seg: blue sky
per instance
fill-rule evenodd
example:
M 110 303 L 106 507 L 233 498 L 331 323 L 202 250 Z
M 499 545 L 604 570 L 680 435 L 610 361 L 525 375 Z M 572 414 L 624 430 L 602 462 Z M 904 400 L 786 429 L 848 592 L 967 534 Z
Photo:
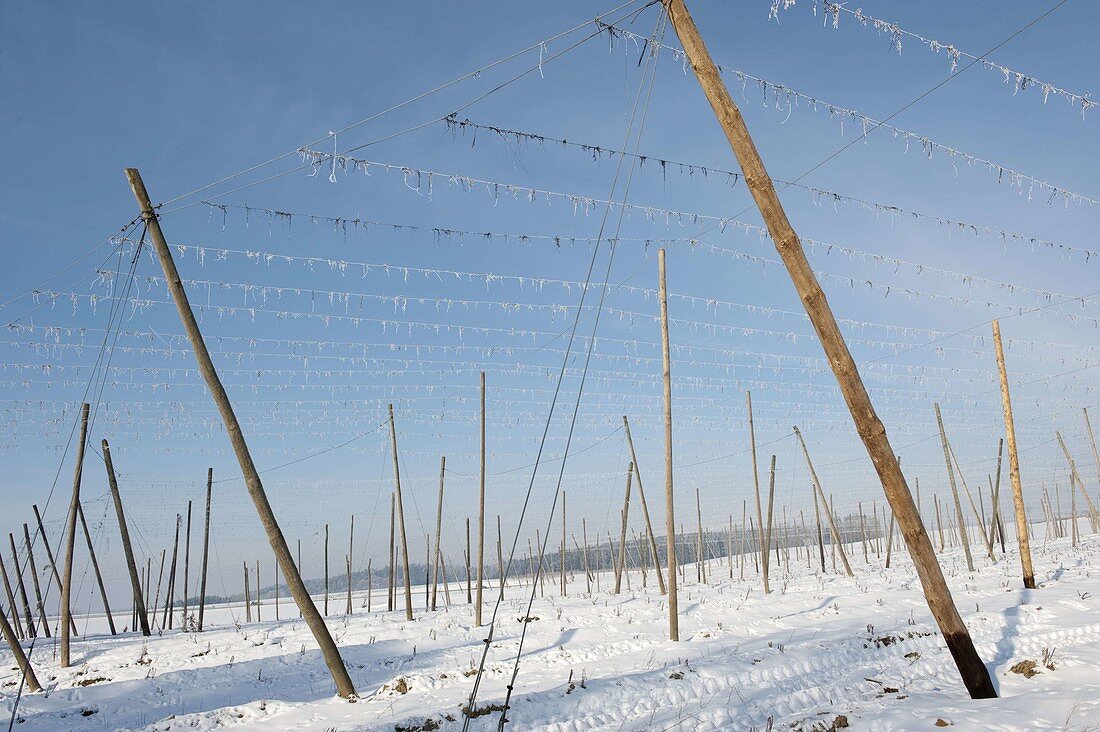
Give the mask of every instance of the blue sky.
M 265 480 L 289 540 L 303 540 L 307 575 L 318 573 L 317 539 L 327 521 L 344 533 L 349 511 L 362 527 L 359 563 L 384 555 L 384 507 L 392 478 L 383 423 L 386 403 L 395 403 L 414 558 L 431 528 L 440 453 L 448 456 L 446 540 L 458 560 L 461 529 L 475 499 L 477 371 L 490 375 L 490 506 L 513 534 L 562 350 L 592 248 L 586 243 L 436 235 L 432 228 L 589 240 L 598 233 L 602 209 L 476 185 L 394 172 L 311 171 L 295 155 L 165 207 L 163 223 L 207 335 L 262 469 L 279 466 L 367 434 L 348 445 L 269 473 Z M 153 5 L 8 2 L 0 11 L 0 119 L 9 173 L 0 181 L 1 301 L 26 293 L 119 231 L 137 212 L 121 169 L 138 166 L 155 201 L 166 201 L 316 140 L 322 152 L 366 145 L 354 157 L 601 200 L 610 191 L 616 158 L 432 122 L 540 63 L 538 49 L 342 134 L 326 135 L 608 11 L 588 3 L 322 4 L 305 13 L 288 3 Z M 760 459 L 778 453 L 777 496 L 794 513 L 808 506 L 808 477 L 790 428 L 800 425 L 839 509 L 883 498 L 791 286 L 768 241 L 730 225 L 649 219 L 635 209 L 624 221 L 610 281 L 642 289 L 610 291 L 582 404 L 565 485 L 571 510 L 597 532 L 614 525 L 626 465 L 620 414 L 630 414 L 647 484 L 657 491 L 663 466 L 655 299 L 657 240 L 670 239 L 668 279 L 672 300 L 680 516 L 689 519 L 697 487 L 708 523 L 720 527 L 752 493 L 743 391 L 753 389 Z M 985 484 L 1003 430 L 987 319 L 1046 304 L 1043 293 L 1093 293 L 1096 259 L 830 201 L 790 188 L 781 195 L 802 237 L 882 256 L 881 262 L 815 246 L 811 256 L 860 364 L 910 480 L 919 477 L 924 497 L 948 490 L 931 404 L 938 400 L 970 487 Z M 166 297 L 156 261 L 144 255 L 126 315 L 92 440 L 109 439 L 145 553 L 157 555 L 187 499 L 200 499 L 207 466 L 221 479 L 239 474 Z M 110 249 L 102 249 L 47 286 L 67 293 L 46 306 L 26 296 L 6 304 L 3 352 L 3 448 L 9 478 L 0 489 L 5 532 L 32 518 L 30 503 L 44 506 L 107 320 L 109 289 L 94 273 Z M 717 62 L 881 120 L 950 75 L 948 59 L 906 38 L 899 56 L 888 38 L 844 15 L 834 30 L 804 0 L 770 21 L 768 1 L 692 3 L 701 30 Z M 802 182 L 851 197 L 1094 250 L 1097 207 L 1034 196 L 987 170 L 875 131 Z M 892 120 L 898 127 L 1086 196 L 1096 196 L 1097 120 L 1034 88 L 1015 93 L 996 73 L 976 66 Z M 1098 308 L 1093 300 L 1003 320 L 1014 384 L 1025 484 L 1032 501 L 1068 478 L 1053 432 L 1061 429 L 1094 493 L 1096 482 L 1080 410 L 1095 403 Z M 639 47 L 603 33 L 462 110 L 475 123 L 612 148 L 622 146 L 641 75 Z M 737 165 L 689 69 L 662 50 L 638 152 L 733 172 Z M 726 75 L 772 176 L 792 181 L 852 139 L 859 130 L 803 103 L 794 107 Z M 1082 0 L 1068 3 L 991 55 L 995 61 L 1067 90 L 1087 93 L 1100 68 L 1091 37 L 1098 10 Z M 981 54 L 1048 8 L 1022 2 L 892 4 L 881 0 L 863 9 L 912 31 Z M 632 174 L 631 204 L 695 213 L 761 225 L 743 183 L 650 162 Z M 270 555 L 242 485 L 231 480 L 217 485 L 214 532 L 223 564 Z M 99 526 L 107 508 L 102 464 L 90 454 L 84 487 L 90 521 Z M 245 213 L 242 206 L 421 227 L 333 229 L 326 221 Z M 558 465 L 549 463 L 537 478 L 526 534 L 545 522 Z M 46 514 L 51 538 L 59 533 L 73 466 L 70 452 Z M 547 452 L 560 453 L 579 380 L 571 370 Z M 591 24 L 542 48 L 544 61 L 595 30 Z M 652 6 L 626 27 L 643 37 L 653 33 L 659 8 Z M 106 523 L 99 546 L 117 554 L 113 523 Z M 929 339 L 973 327 L 977 330 L 925 346 Z M 583 341 L 569 366 L 583 366 Z

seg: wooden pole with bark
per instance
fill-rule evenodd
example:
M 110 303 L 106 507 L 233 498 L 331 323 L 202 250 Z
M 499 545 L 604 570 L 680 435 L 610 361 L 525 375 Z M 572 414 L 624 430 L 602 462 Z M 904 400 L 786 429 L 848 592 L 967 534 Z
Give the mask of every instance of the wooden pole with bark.
M 96 579 L 109 628 L 112 635 L 117 635 L 117 633 L 105 587 L 94 548 L 93 543 L 82 507 L 82 503 L 78 503 L 78 514 L 81 526 L 86 539 L 86 544 L 88 549 L 91 562 Z M 27 531 L 26 523 L 23 530 Z
M 442 556 L 440 547 L 444 489 L 445 467 L 446 456 L 441 456 L 438 498 L 437 505 L 437 517 L 435 537 L 435 551 L 432 565 L 433 573 L 431 600 L 430 609 L 436 611 L 439 582 L 440 566 Z
M 71 607 L 72 569 L 74 555 L 76 526 L 81 484 L 83 462 L 87 439 L 88 422 L 90 405 L 84 402 L 81 412 L 80 440 L 78 444 L 72 496 L 67 519 L 66 544 L 62 575 L 60 633 L 60 668 L 70 667 L 70 628 L 72 621 Z
M 1012 488 L 1018 543 L 1023 576 L 1023 584 L 1026 589 L 1036 589 L 1030 546 L 1029 530 L 1022 488 L 1014 422 L 1006 367 L 1000 329 L 998 320 L 994 320 L 992 324 L 996 355 L 1000 378 L 1000 384 L 1009 458 L 1009 471 Z
M 24 637 L 24 633 L 19 615 L 18 610 L 9 577 L 1 555 L 0 558 L 0 576 L 2 578 L 9 611 L 13 625 L 16 638 L 20 640 Z
M 770 590 L 768 578 L 768 559 L 765 539 L 763 510 L 759 482 L 757 457 L 752 405 L 751 392 L 746 389 L 746 402 L 747 408 L 754 490 L 756 509 L 756 524 L 759 529 L 759 534 L 757 538 L 757 549 L 759 554 L 764 593 L 768 594 Z
M 842 536 L 836 524 L 833 512 L 822 488 L 811 459 L 804 439 L 798 427 L 794 425 L 793 430 L 798 440 L 804 454 L 810 474 L 812 483 L 822 506 L 833 539 L 834 555 L 838 552 L 848 577 L 854 576 L 847 557 Z M 824 572 L 824 556 L 822 547 L 822 568 Z
M 939 404 L 934 402 L 933 406 L 939 431 L 951 490 L 958 520 L 958 532 L 963 545 L 966 560 L 969 572 L 974 572 L 975 568 L 969 542 L 969 537 L 967 531 L 951 458 L 949 445 L 946 435 Z
M 37 569 L 34 559 L 33 550 L 28 527 L 26 523 L 23 523 L 25 546 L 27 553 L 28 568 L 31 578 L 41 625 L 44 630 L 44 634 L 47 638 L 51 637 L 48 617 L 46 612 Z
M 486 444 L 486 397 L 485 372 L 481 371 L 480 376 L 480 457 L 479 482 L 477 546 L 477 571 L 475 601 L 475 626 L 481 627 L 483 620 L 484 549 L 485 515 Z
M 38 529 L 38 534 L 41 538 L 47 556 L 54 581 L 60 592 L 61 581 L 54 555 L 52 551 L 40 512 L 36 504 L 32 504 L 32 508 L 35 515 Z M 77 628 L 74 620 L 70 619 L 70 630 L 75 636 L 77 633 Z
M 193 349 L 200 370 L 218 408 L 242 471 L 246 487 L 255 505 L 269 542 L 287 580 L 291 593 L 315 639 L 332 677 L 339 696 L 347 698 L 355 694 L 355 689 L 339 651 L 323 619 L 317 610 L 294 564 L 289 549 L 267 497 L 248 448 L 242 430 L 208 352 L 168 246 L 161 230 L 158 218 L 139 173 L 136 169 L 128 168 L 126 173 L 164 272 L 166 281 Z
M 655 536 L 649 514 L 643 487 L 640 470 L 633 443 L 629 423 L 627 416 L 623 414 L 623 421 L 626 439 L 630 455 L 630 460 L 633 464 L 635 479 L 651 552 L 654 560 L 655 571 L 658 581 L 659 590 L 662 595 L 666 593 L 666 586 L 660 563 Z
M 786 214 L 738 109 L 729 94 L 682 0 L 665 0 L 665 6 L 689 61 L 740 163 L 745 179 L 819 338 L 863 441 L 879 475 L 921 580 L 927 600 L 970 695 L 975 698 L 994 698 L 997 694 L 989 675 L 957 610 L 883 426 L 874 409 L 840 329 Z
M 14 569 L 14 575 L 19 594 L 24 612 L 25 623 L 27 628 L 27 635 L 32 639 L 38 636 L 34 619 L 27 593 L 26 588 L 13 534 L 9 531 L 9 539 Z M 47 625 L 46 632 L 47 637 L 49 637 L 48 627 Z
M 404 586 L 406 618 L 410 622 L 413 618 L 411 587 L 411 580 L 409 566 L 407 542 L 402 497 L 394 415 L 392 403 L 388 406 L 392 449 L 393 465 L 395 484 L 395 497 L 398 528 L 400 532 L 401 552 Z
M 208 471 L 205 510 L 204 531 L 199 598 L 199 606 L 197 622 L 197 631 L 202 632 L 204 625 L 204 616 L 207 582 L 209 547 L 211 514 L 213 471 L 212 466 Z
M 15 632 L 4 613 L 0 613 L 0 630 L 3 634 L 22 674 L 29 692 L 34 693 L 42 690 L 42 687 L 32 668 Z
M 621 591 L 621 583 L 623 568 L 625 565 L 625 545 L 628 522 L 629 508 L 629 503 L 633 470 L 633 463 L 631 462 L 628 466 L 625 495 L 623 508 L 621 512 L 621 526 L 618 559 L 615 566 L 615 582 L 613 594 L 618 595 Z
M 665 465 L 666 529 L 666 546 L 668 570 L 669 628 L 671 641 L 679 641 L 678 612 L 676 542 L 674 512 L 672 408 L 670 343 L 668 325 L 666 274 L 666 257 L 665 248 L 660 248 L 658 254 L 660 319 L 661 323 L 664 408 Z
M 138 575 L 136 562 L 119 490 L 109 445 L 107 439 L 102 439 L 101 444 L 102 454 L 107 474 L 110 491 L 119 527 L 128 572 L 133 594 L 133 599 L 143 636 L 151 636 L 141 584 Z M 201 629 L 201 614 L 200 616 L 200 631 Z

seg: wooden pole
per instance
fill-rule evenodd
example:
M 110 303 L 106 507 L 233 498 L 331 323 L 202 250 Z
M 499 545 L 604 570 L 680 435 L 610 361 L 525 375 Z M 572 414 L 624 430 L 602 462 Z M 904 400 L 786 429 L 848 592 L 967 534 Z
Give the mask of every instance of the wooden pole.
M 119 490 L 108 441 L 104 438 L 101 442 L 102 454 L 107 474 L 109 486 L 119 527 L 126 562 L 133 593 L 133 598 L 143 636 L 151 636 L 141 585 L 138 576 L 138 571 Z M 39 519 L 39 529 L 44 539 L 46 534 L 42 530 L 40 517 Z M 35 508 L 36 517 L 38 515 L 37 508 Z M 200 616 L 200 631 L 201 629 L 201 614 Z
M 661 321 L 664 409 L 665 455 L 666 537 L 668 573 L 669 623 L 670 641 L 679 641 L 678 615 L 677 572 L 674 503 L 672 441 L 671 366 L 667 303 L 666 274 L 666 259 L 665 248 L 660 248 L 658 254 L 660 317 Z
M 213 468 L 208 468 L 204 529 L 200 587 L 199 596 L 199 607 L 197 623 L 197 631 L 202 632 L 204 625 L 204 616 L 207 582 L 209 549 L 213 472 Z
M 858 431 L 878 472 L 913 559 L 931 610 L 959 669 L 963 681 L 973 698 L 993 698 L 996 691 L 957 610 L 883 426 L 876 414 L 842 334 L 784 210 L 737 107 L 728 93 L 682 0 L 665 0 L 665 5 L 689 61 L 741 165 L 745 179 L 817 333 L 850 409 Z
M 1100 483 L 1100 450 L 1098 450 L 1096 441 L 1089 418 L 1087 408 L 1082 409 L 1090 444 L 1096 466 L 1098 483 Z
M 177 513 L 175 525 L 175 536 L 166 592 L 166 601 L 160 627 L 169 629 L 173 628 L 174 601 L 175 595 L 175 582 L 177 571 L 178 547 L 178 543 L 181 520 L 181 515 Z M 260 576 L 257 570 L 257 592 L 259 592 Z
M 391 491 L 391 501 L 389 543 L 388 587 L 387 611 L 393 611 L 395 608 L 395 559 L 396 555 L 395 546 L 396 514 L 396 508 L 394 495 Z
M 229 399 L 218 376 L 196 321 L 167 243 L 160 228 L 159 221 L 137 169 L 129 168 L 126 173 L 164 272 L 167 283 L 192 346 L 198 365 L 221 415 L 244 477 L 246 487 L 254 503 L 267 536 L 294 598 L 318 644 L 340 697 L 350 697 L 356 692 L 337 647 L 295 567 L 288 547 L 269 502 Z
M 1094 533 L 1098 530 L 1097 509 L 1085 487 L 1077 470 L 1075 462 L 1068 450 L 1064 441 L 1059 431 L 1056 431 L 1056 437 L 1069 465 L 1071 473 L 1070 482 L 1071 499 L 1075 502 L 1076 493 L 1074 491 L 1075 484 L 1080 489 L 1085 498 L 1089 511 L 1090 525 Z M 1076 534 L 1076 522 L 1074 517 L 1073 529 Z
M 504 601 L 504 592 L 506 585 L 505 571 L 502 552 L 502 546 L 501 517 L 497 513 L 496 520 L 498 537 L 497 542 L 498 573 L 500 584 L 500 600 Z
M 480 434 L 480 464 L 479 477 L 478 522 L 477 573 L 475 603 L 475 626 L 481 626 L 483 622 L 484 547 L 485 498 L 486 460 L 486 440 L 485 436 L 486 420 L 486 396 L 485 373 L 483 370 L 480 374 L 480 403 L 481 407 Z
M 184 569 L 181 620 L 181 628 L 186 628 L 186 622 L 189 599 L 189 569 L 190 545 L 192 518 L 192 501 L 188 499 L 185 539 Z
M 440 564 L 442 555 L 440 547 L 444 489 L 445 467 L 445 456 L 441 456 L 440 463 L 439 489 L 438 493 L 437 510 L 437 518 L 435 538 L 435 549 L 433 565 L 433 576 L 431 600 L 431 610 L 435 612 L 437 605 L 437 598 L 439 582 Z
M 16 582 L 24 612 L 25 621 L 27 629 L 27 635 L 32 639 L 38 636 L 34 619 L 23 578 L 22 568 L 20 564 L 13 534 L 9 532 L 9 539 L 13 563 Z M 46 631 L 47 637 L 49 636 L 48 625 Z
M 345 609 L 345 614 L 349 615 L 353 613 L 352 600 L 352 558 L 354 551 L 354 513 L 350 517 L 349 542 L 349 551 L 346 556 L 347 586 Z
M 639 497 L 651 552 L 653 557 L 655 570 L 658 580 L 659 592 L 666 595 L 666 586 L 660 563 L 655 536 L 649 514 L 645 496 L 638 462 L 635 452 L 627 416 L 623 415 L 624 428 L 627 442 L 630 453 L 630 459 L 633 465 Z
M 411 621 L 413 617 L 411 590 L 411 579 L 409 569 L 407 542 L 403 508 L 394 416 L 392 403 L 389 407 L 389 417 L 394 469 L 396 505 L 398 527 L 400 531 L 401 552 L 406 610 L 406 619 Z
M 166 554 L 166 549 L 162 549 L 162 555 L 159 568 L 157 586 L 153 604 L 148 606 L 154 625 L 156 622 L 157 607 L 159 604 L 159 600 L 163 577 Z
M 746 397 L 753 477 L 756 508 L 756 524 L 759 529 L 759 534 L 757 542 L 757 547 L 760 557 L 760 562 L 764 593 L 768 594 L 770 590 L 768 579 L 768 569 L 769 559 L 767 555 L 766 540 L 764 528 L 763 510 L 759 484 L 757 457 L 752 407 L 751 392 L 746 389 Z
M 952 492 L 958 523 L 958 529 L 968 567 L 968 571 L 973 572 L 975 569 L 963 512 L 955 478 L 955 474 L 951 460 L 949 444 L 947 439 L 940 409 L 938 403 L 933 403 L 934 409 L 939 430 L 950 486 Z
M 249 581 L 249 570 L 247 562 L 242 562 L 243 566 L 244 586 L 244 593 L 246 622 L 251 623 L 252 621 L 252 605 Z
M 472 587 L 471 554 L 470 519 L 467 517 L 465 522 L 466 534 L 466 547 L 465 554 L 466 578 L 467 580 L 466 585 L 467 603 L 470 604 L 473 602 Z
M 22 639 L 25 635 L 19 615 L 15 599 L 5 564 L 0 555 L 0 575 L 2 577 L 9 610 L 17 639 Z
M 77 504 L 79 519 L 84 533 L 93 569 L 99 589 L 104 610 L 108 623 L 110 631 L 112 635 L 117 635 L 117 633 L 105 587 L 84 513 L 82 507 L 82 503 Z M 24 531 L 27 532 L 27 527 L 24 523 Z M 29 549 L 29 532 L 28 534 L 28 551 Z
M 72 496 L 67 520 L 66 547 L 62 572 L 60 634 L 61 645 L 60 656 L 60 668 L 70 667 L 70 628 L 72 620 L 71 606 L 72 570 L 75 542 L 76 525 L 84 454 L 87 442 L 87 431 L 90 405 L 84 402 L 81 412 L 81 421 L 80 440 L 78 444 Z
M 566 548 L 566 492 L 562 490 L 561 525 L 562 532 L 561 539 L 560 562 L 560 572 L 561 596 L 565 597 L 567 593 L 566 582 L 565 552 Z
M 1012 485 L 1017 534 L 1023 577 L 1024 588 L 1036 589 L 1030 546 L 1029 530 L 1023 496 L 1015 431 L 1008 380 L 999 322 L 995 319 L 992 324 L 996 355 L 1000 378 L 1000 386 L 1008 447 L 1010 480 Z
M 36 565 L 33 554 L 29 531 L 27 524 L 23 523 L 24 534 L 25 538 L 25 545 L 28 557 L 28 568 L 31 576 L 40 622 L 44 630 L 44 634 L 47 638 L 51 637 L 49 627 L 49 621 L 45 608 Z
M 60 591 L 61 581 L 58 571 L 57 564 L 48 539 L 40 513 L 36 504 L 32 504 L 32 508 L 34 512 L 38 529 L 38 533 L 41 538 L 55 583 Z M 77 634 L 77 629 L 74 621 L 70 617 L 70 629 L 74 636 Z
M 329 612 L 329 526 L 326 522 L 324 529 L 324 602 L 323 611 L 325 616 L 328 616 Z
M 262 607 L 262 576 L 260 570 L 260 564 L 259 560 L 256 560 L 255 576 L 256 590 L 256 619 L 258 623 L 262 621 L 261 609 Z
M 775 477 L 776 455 L 771 456 L 770 470 L 768 504 L 767 509 L 767 522 L 766 529 L 763 533 L 764 537 L 763 565 L 763 576 L 764 590 L 765 594 L 770 593 L 769 578 L 769 557 L 772 543 L 773 525 L 773 518 L 775 483 Z
M 19 668 L 23 675 L 28 691 L 34 693 L 42 690 L 41 684 L 37 678 L 21 645 L 6 615 L 0 612 L 0 630 L 3 634 L 7 642 Z
M 854 576 L 844 549 L 844 541 L 836 524 L 834 515 L 825 496 L 811 459 L 804 439 L 798 427 L 794 425 L 793 430 L 799 442 L 805 457 L 813 485 L 821 502 L 833 540 L 834 554 L 839 553 L 844 568 L 848 576 Z M 822 559 L 824 572 L 824 557 Z
M 705 551 L 702 525 L 700 491 L 696 487 L 697 511 L 697 581 L 701 583 L 706 583 Z
M 625 565 L 625 544 L 628 521 L 629 503 L 631 488 L 631 482 L 633 471 L 633 461 L 628 466 L 626 484 L 626 489 L 624 497 L 624 505 L 621 514 L 621 527 L 618 557 L 615 568 L 615 579 L 614 594 L 617 595 L 621 593 L 621 581 L 623 569 Z

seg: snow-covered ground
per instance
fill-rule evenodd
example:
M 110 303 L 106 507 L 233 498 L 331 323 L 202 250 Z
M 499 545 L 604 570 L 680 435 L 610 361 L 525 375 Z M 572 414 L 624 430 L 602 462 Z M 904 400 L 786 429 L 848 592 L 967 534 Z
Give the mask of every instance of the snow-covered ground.
M 945 552 L 942 561 L 957 604 L 1000 691 L 1000 700 L 970 701 L 937 632 L 906 554 L 895 551 L 890 570 L 873 553 L 866 564 L 858 547 L 851 554 L 855 578 L 815 573 L 792 549 L 791 566 L 773 571 L 772 594 L 764 595 L 750 559 L 743 580 L 730 578 L 725 559 L 711 561 L 709 585 L 696 583 L 694 566 L 686 567 L 680 593 L 680 643 L 667 641 L 667 606 L 651 575 L 645 590 L 636 571 L 630 579 L 633 591 L 609 595 L 610 578 L 602 577 L 603 592 L 587 594 L 584 573 L 572 577 L 567 598 L 556 597 L 557 576 L 546 578 L 547 597 L 535 599 L 509 718 L 511 730 L 829 730 L 913 730 L 949 725 L 962 730 L 1100 730 L 1100 593 L 1100 539 L 1088 537 L 1074 550 L 1067 540 L 1037 541 L 1033 549 L 1039 590 L 1021 590 L 1019 560 L 1013 552 L 996 565 L 977 555 L 978 571 L 969 575 L 959 550 Z M 285 729 L 358 730 L 459 729 L 485 632 L 474 627 L 464 591 L 452 585 L 451 607 L 432 613 L 423 611 L 424 593 L 414 591 L 416 620 L 406 623 L 403 611 L 366 613 L 358 596 L 355 615 L 328 618 L 361 697 L 354 704 L 338 698 L 310 634 L 289 602 L 276 622 L 270 602 L 263 608 L 265 622 L 237 627 L 241 607 L 208 610 L 206 633 L 169 631 L 153 637 L 93 635 L 75 640 L 72 668 L 59 670 L 54 640 L 40 640 L 31 658 L 48 692 L 22 695 L 15 730 L 86 730 Z M 529 587 L 509 587 L 479 695 L 479 706 L 500 701 L 511 672 Z M 20 676 L 6 651 L 0 679 L 4 707 L 9 715 Z M 498 712 L 473 719 L 472 729 L 496 729 Z M 1038 662 L 1031 678 L 1009 670 L 1026 659 Z M 1044 667 L 1044 652 L 1053 655 L 1052 668 Z

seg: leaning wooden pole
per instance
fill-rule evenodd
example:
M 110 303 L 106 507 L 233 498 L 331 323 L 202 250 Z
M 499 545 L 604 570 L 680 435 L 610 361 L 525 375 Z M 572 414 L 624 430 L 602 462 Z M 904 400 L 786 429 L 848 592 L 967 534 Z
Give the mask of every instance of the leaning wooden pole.
M 1096 467 L 1098 483 L 1100 481 L 1100 450 L 1098 450 L 1097 444 L 1088 414 L 1087 408 L 1083 408 L 1083 414 L 1089 440 Z
M 292 595 L 315 638 L 340 696 L 345 698 L 355 694 L 355 689 L 339 651 L 323 619 L 317 610 L 296 568 L 288 546 L 267 497 L 234 411 L 207 350 L 167 243 L 160 228 L 159 221 L 137 169 L 129 168 L 126 173 L 164 272 L 166 281 L 193 349 L 198 365 L 221 415 L 244 477 L 246 488 L 255 505 L 266 534 Z
M 0 611 L 0 630 L 3 634 L 22 674 L 28 690 L 33 693 L 42 690 L 41 685 L 34 672 L 14 630 L 5 614 Z
M 746 181 L 818 336 L 851 412 L 858 431 L 874 464 L 911 554 L 929 604 L 969 692 L 973 698 L 996 698 L 996 691 L 988 673 L 957 610 L 883 425 L 877 416 L 839 327 L 786 214 L 738 109 L 726 89 L 682 0 L 665 0 L 666 9 L 692 67 L 740 163 Z
M 72 568 L 74 554 L 76 527 L 84 454 L 87 441 L 87 434 L 90 405 L 84 402 L 81 413 L 80 441 L 78 445 L 72 496 L 67 521 L 66 545 L 62 575 L 60 633 L 60 668 L 70 667 L 70 632 L 72 620 L 71 607 Z
M 969 542 L 969 538 L 957 486 L 949 448 L 939 404 L 935 402 L 933 405 L 940 436 L 951 490 L 958 520 L 958 529 L 960 538 L 962 542 L 969 572 L 974 572 L 975 568 Z
M 109 446 L 108 441 L 104 438 L 101 442 L 102 455 L 106 469 L 110 491 L 120 531 L 124 554 L 133 593 L 133 598 L 143 636 L 151 636 L 142 589 L 125 516 Z M 200 615 L 200 631 L 201 629 L 201 613 Z
M 626 415 L 622 415 L 626 439 L 630 455 L 630 459 L 633 464 L 639 498 L 650 546 L 654 561 L 655 572 L 658 579 L 659 592 L 666 595 L 666 586 L 657 549 L 656 541 L 651 522 L 645 497 L 639 466 L 635 452 L 628 419 Z
M 200 633 L 203 630 L 208 568 L 211 510 L 212 495 L 213 469 L 208 467 L 207 485 L 205 509 L 204 532 L 201 568 L 201 574 L 199 596 L 199 606 L 197 622 L 197 629 Z
M 399 464 L 393 407 L 391 403 L 388 408 L 391 438 L 395 487 L 395 499 L 398 525 L 401 548 L 401 554 L 406 615 L 406 620 L 413 620 L 411 587 L 407 542 L 401 488 Z
M 759 531 L 757 546 L 761 567 L 764 594 L 770 593 L 768 569 L 769 560 L 765 544 L 764 521 L 759 482 L 758 467 L 752 406 L 751 392 L 746 390 L 746 398 L 753 478 L 757 519 L 756 524 Z
M 626 484 L 626 489 L 624 499 L 624 504 L 621 513 L 621 527 L 618 557 L 615 568 L 615 582 L 613 594 L 618 595 L 621 591 L 621 582 L 623 570 L 625 565 L 626 553 L 625 546 L 629 512 L 629 503 L 631 488 L 631 482 L 633 471 L 633 462 L 628 465 Z
M 82 504 L 78 502 L 78 516 L 86 539 L 86 543 L 106 616 L 111 634 L 116 635 L 117 633 L 105 587 L 85 516 L 82 508 Z M 24 528 L 26 532 L 26 524 Z
M 674 503 L 672 444 L 671 375 L 670 343 L 668 325 L 665 249 L 661 248 L 658 253 L 659 279 L 659 294 L 662 346 L 664 410 L 666 522 L 666 552 L 668 571 L 669 625 L 670 641 L 679 641 L 678 618 L 677 571 Z
M 794 425 L 793 430 L 802 448 L 816 493 L 821 502 L 833 540 L 834 558 L 838 552 L 848 576 L 853 576 L 853 572 L 850 566 L 844 546 L 844 542 L 836 523 L 833 513 L 822 489 L 803 437 L 798 427 Z M 824 572 L 824 551 L 822 547 L 822 559 Z M 835 570 L 835 560 L 833 564 Z
M 1000 384 L 1009 458 L 1009 469 L 1012 488 L 1017 533 L 1024 587 L 1028 589 L 1036 589 L 1030 546 L 1029 526 L 1027 520 L 1021 480 L 1014 422 L 1006 367 L 1000 329 L 998 320 L 994 320 L 992 324 L 996 355 L 1000 378 Z

